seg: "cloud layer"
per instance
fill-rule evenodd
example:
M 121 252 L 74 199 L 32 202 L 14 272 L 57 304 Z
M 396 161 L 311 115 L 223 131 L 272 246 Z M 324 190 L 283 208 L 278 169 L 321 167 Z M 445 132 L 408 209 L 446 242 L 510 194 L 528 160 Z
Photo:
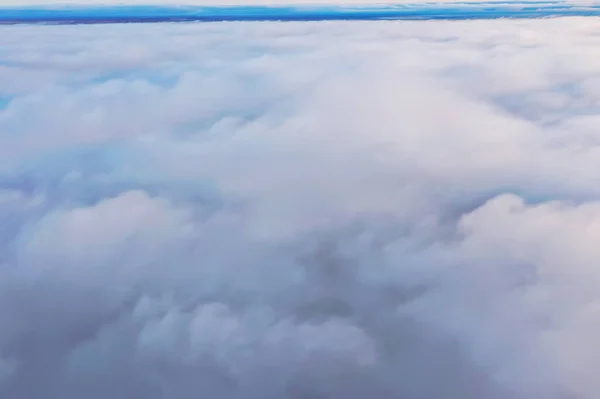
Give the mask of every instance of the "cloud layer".
M 199 398 L 306 399 L 310 398 L 589 399 L 600 397 L 598 337 L 600 331 L 599 304 L 600 170 L 600 58 L 593 56 L 600 45 L 600 29 L 594 19 L 562 19 L 527 21 L 193 24 L 89 26 L 17 26 L 0 28 L 0 397 L 23 399 L 127 398 L 168 399 Z

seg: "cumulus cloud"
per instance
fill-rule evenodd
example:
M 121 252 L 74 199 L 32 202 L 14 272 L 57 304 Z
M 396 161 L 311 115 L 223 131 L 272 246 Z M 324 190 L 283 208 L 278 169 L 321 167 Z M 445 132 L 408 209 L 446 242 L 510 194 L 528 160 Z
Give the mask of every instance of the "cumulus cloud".
M 600 158 L 597 123 L 600 101 L 599 27 L 594 19 L 563 18 L 550 20 L 176 24 L 91 26 L 4 26 L 0 36 L 0 397 L 23 399 L 52 398 L 291 398 L 594 399 L 600 395 L 596 334 L 600 333 L 599 304 Z

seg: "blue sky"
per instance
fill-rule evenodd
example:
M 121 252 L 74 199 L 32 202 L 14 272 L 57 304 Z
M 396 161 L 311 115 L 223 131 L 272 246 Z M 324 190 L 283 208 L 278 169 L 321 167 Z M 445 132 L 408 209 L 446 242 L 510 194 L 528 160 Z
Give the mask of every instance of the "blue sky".
M 48 1 L 34 0 L 0 0 L 0 5 L 8 5 L 15 6 L 40 5 L 44 6 L 55 5 L 72 5 L 85 6 L 102 4 L 107 5 L 165 5 L 169 6 L 190 5 L 209 5 L 213 6 L 228 5 L 237 5 L 241 6 L 250 5 L 297 5 L 301 4 L 308 5 L 370 5 L 393 4 L 423 4 L 446 3 L 484 3 L 487 1 L 475 0 L 441 0 L 437 1 L 423 0 L 402 1 L 380 0 L 346 0 L 339 2 L 328 0 L 298 0 L 292 1 L 270 0 L 95 0 L 91 1 L 87 0 L 52 0 Z M 558 2 L 573 4 L 586 5 L 597 3 L 595 0 L 558 0 Z M 503 0 L 499 2 L 512 3 L 521 3 L 525 1 L 521 0 Z M 539 0 L 533 0 L 529 3 L 539 3 Z
M 119 20 L 144 20 L 148 21 L 185 20 L 217 21 L 224 20 L 320 20 L 359 19 L 363 20 L 386 19 L 467 19 L 482 18 L 486 19 L 501 18 L 530 18 L 554 16 L 593 16 L 600 15 L 600 5 L 562 1 L 535 2 L 500 1 L 498 2 L 462 2 L 420 3 L 416 2 L 390 5 L 380 4 L 316 4 L 309 7 L 296 4 L 286 5 L 266 6 L 251 2 L 245 5 L 230 5 L 220 4 L 216 6 L 182 5 L 171 5 L 167 2 L 160 5 L 111 5 L 107 3 L 101 8 L 88 4 L 29 6 L 23 4 L 0 11 L 0 19 L 7 21 L 64 21 Z

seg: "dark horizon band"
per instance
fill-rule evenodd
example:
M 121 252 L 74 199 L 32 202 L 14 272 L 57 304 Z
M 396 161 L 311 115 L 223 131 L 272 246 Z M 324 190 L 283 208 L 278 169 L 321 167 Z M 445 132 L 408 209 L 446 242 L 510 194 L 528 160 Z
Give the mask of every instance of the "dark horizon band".
M 67 7 L 0 7 L 0 24 L 34 24 L 38 23 L 59 24 L 136 23 L 167 22 L 214 22 L 237 21 L 284 21 L 389 20 L 466 20 L 506 18 L 521 19 L 578 16 L 600 16 L 600 5 L 581 5 L 560 1 L 500 2 L 482 2 L 432 3 L 368 6 L 252 6 L 209 7 L 201 6 L 106 6 L 84 7 L 79 6 Z

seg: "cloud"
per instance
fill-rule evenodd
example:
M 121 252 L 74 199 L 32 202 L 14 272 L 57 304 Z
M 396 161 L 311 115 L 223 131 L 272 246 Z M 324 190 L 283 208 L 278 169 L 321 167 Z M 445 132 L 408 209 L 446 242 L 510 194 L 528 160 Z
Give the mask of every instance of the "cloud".
M 96 26 L 0 26 L 0 152 L 0 396 L 10 398 L 197 398 L 304 398 L 592 399 L 600 394 L 596 376 L 599 286 L 597 237 L 600 231 L 600 163 L 597 119 L 600 103 L 597 24 L 593 18 L 479 21 L 167 24 Z

